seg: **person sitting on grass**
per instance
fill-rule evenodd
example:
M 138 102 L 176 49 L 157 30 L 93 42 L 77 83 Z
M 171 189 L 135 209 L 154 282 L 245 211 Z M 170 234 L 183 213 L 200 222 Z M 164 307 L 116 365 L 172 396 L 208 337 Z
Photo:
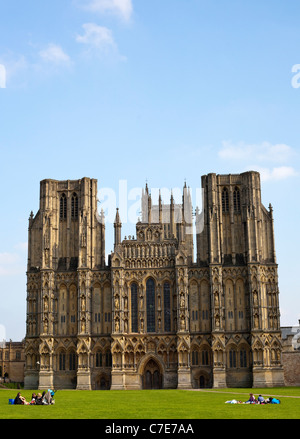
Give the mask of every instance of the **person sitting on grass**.
M 33 393 L 31 399 L 30 403 L 31 405 L 35 405 L 36 404 L 36 400 L 37 396 L 36 393 Z
M 264 404 L 265 402 L 265 400 L 263 396 L 261 395 L 259 395 L 257 400 L 259 404 Z
M 46 392 L 43 399 L 43 403 L 47 405 L 55 404 L 54 403 L 54 401 L 52 397 L 52 393 L 50 389 L 48 389 L 47 394 Z M 54 391 L 53 394 L 54 396 Z
M 29 405 L 30 403 L 26 401 L 25 397 L 22 396 L 20 392 L 19 391 L 14 401 L 14 404 L 19 405 L 17 404 L 22 405 Z
M 44 394 L 38 393 L 37 395 L 35 403 L 37 405 L 43 405 L 43 400 L 45 392 L 42 393 Z
M 256 403 L 255 395 L 254 397 L 253 393 L 250 393 L 249 400 L 245 402 L 247 403 L 254 404 Z
M 35 405 L 50 405 L 54 404 L 54 401 L 51 394 L 51 390 L 46 391 L 43 391 L 42 395 L 41 393 L 38 393 L 36 398 L 35 401 Z M 54 395 L 54 392 L 53 393 Z

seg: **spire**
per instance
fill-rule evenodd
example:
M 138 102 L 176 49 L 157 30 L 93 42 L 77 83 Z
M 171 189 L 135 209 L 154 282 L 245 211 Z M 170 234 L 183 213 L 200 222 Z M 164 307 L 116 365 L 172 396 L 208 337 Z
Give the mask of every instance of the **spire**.
M 269 203 L 269 211 L 271 216 L 273 216 L 273 208 L 271 203 Z
M 152 201 L 151 194 L 148 194 L 148 223 L 150 224 L 152 220 L 151 215 L 152 205 Z M 148 191 L 148 188 L 147 189 Z
M 162 200 L 161 195 L 161 191 L 159 188 L 159 223 L 162 223 Z
M 175 230 L 175 225 L 174 220 L 175 222 L 174 211 L 175 208 L 174 203 L 173 191 L 171 188 L 170 210 L 170 230 L 171 238 L 175 237 L 174 236 Z
M 114 224 L 117 225 L 117 224 L 121 224 L 121 222 L 119 212 L 119 208 L 117 208 L 116 211 L 116 215 Z
M 116 215 L 114 225 L 114 236 L 115 240 L 114 241 L 114 245 L 116 246 L 121 243 L 121 232 L 122 224 L 120 219 L 119 210 L 117 207 L 116 211 Z
M 175 204 L 174 203 L 173 191 L 171 188 L 171 199 L 170 197 L 171 205 Z

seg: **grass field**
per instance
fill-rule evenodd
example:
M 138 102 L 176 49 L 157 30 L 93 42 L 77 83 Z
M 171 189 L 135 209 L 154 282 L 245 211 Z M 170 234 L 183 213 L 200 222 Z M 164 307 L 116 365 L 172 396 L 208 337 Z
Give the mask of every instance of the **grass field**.
M 292 388 L 244 389 L 211 389 L 195 391 L 181 390 L 98 391 L 86 391 L 66 390 L 58 391 L 55 395 L 55 405 L 49 406 L 16 406 L 8 404 L 8 399 L 16 396 L 17 390 L 0 389 L 0 419 L 7 419 L 132 419 L 257 419 L 300 419 L 300 387 Z M 265 397 L 272 396 L 278 396 L 281 401 L 281 405 L 224 404 L 228 400 L 236 399 L 246 402 L 251 391 L 256 395 L 261 394 Z M 32 391 L 24 390 L 22 394 L 29 401 Z

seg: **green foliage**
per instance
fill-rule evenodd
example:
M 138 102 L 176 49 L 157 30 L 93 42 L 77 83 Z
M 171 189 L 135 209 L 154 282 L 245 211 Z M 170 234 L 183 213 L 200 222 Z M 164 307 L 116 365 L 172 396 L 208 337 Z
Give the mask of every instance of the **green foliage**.
M 8 382 L 10 383 L 2 383 L 2 386 L 10 389 L 23 389 L 24 385 L 24 383 Z
M 175 390 L 148 390 L 126 391 L 82 391 L 70 390 L 58 391 L 55 395 L 55 405 L 49 406 L 16 406 L 8 404 L 8 399 L 16 397 L 16 391 L 0 389 L 0 403 L 1 407 L 0 414 L 0 419 L 158 419 L 276 419 L 299 419 L 300 407 L 300 387 L 295 388 L 251 389 L 210 389 L 197 391 Z M 250 391 L 256 396 L 261 393 L 264 397 L 277 396 L 281 401 L 280 405 L 225 404 L 225 401 L 235 399 L 245 402 L 248 398 Z M 33 391 L 25 390 L 20 393 L 29 401 Z

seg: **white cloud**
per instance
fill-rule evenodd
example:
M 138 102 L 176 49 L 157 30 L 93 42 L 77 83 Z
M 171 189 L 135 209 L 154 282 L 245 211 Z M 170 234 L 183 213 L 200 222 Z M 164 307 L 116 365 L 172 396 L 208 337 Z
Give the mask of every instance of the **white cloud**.
M 293 149 L 289 146 L 285 144 L 277 144 L 273 145 L 268 142 L 263 142 L 260 144 L 248 144 L 241 142 L 234 144 L 228 141 L 223 141 L 223 146 L 219 153 L 220 158 L 224 159 L 233 160 L 252 160 L 254 159 L 259 162 L 270 161 L 274 163 L 287 163 L 291 159 L 294 154 Z
M 93 23 L 87 23 L 82 26 L 85 32 L 83 35 L 77 35 L 76 40 L 79 43 L 85 44 L 104 51 L 111 48 L 115 49 L 116 47 L 111 30 L 105 27 L 97 25 Z
M 37 76 L 44 78 L 52 74 L 56 74 L 61 68 L 70 67 L 72 64 L 72 60 L 59 45 L 54 44 L 50 44 L 46 47 L 38 50 L 35 45 L 33 50 L 25 56 L 16 54 L 8 50 L 4 55 L 0 55 L 0 64 L 5 65 L 6 73 L 7 87 L 11 87 L 12 82 L 14 87 L 27 87 L 31 80 Z
M 242 165 L 245 170 L 255 170 L 260 172 L 262 181 L 277 181 L 297 176 L 298 172 L 288 163 L 296 156 L 296 152 L 289 146 L 285 144 L 272 144 L 266 141 L 259 144 L 247 144 L 244 142 L 239 142 L 234 144 L 229 141 L 224 141 L 218 154 L 221 159 Z
M 125 21 L 129 21 L 133 13 L 133 9 L 132 0 L 89 0 L 85 6 L 85 8 L 93 12 L 97 12 L 102 14 L 105 13 L 110 13 L 119 17 Z
M 290 177 L 294 177 L 298 175 L 298 174 L 293 167 L 287 166 L 275 167 L 272 169 L 265 168 L 261 168 L 257 166 L 254 167 L 251 167 L 251 169 L 254 169 L 260 173 L 262 182 L 263 181 L 277 181 L 285 179 Z
M 76 36 L 76 41 L 80 44 L 85 45 L 86 49 L 84 52 L 84 55 L 91 56 L 91 55 L 103 57 L 104 56 L 110 60 L 121 61 L 125 61 L 128 59 L 124 56 L 120 55 L 117 45 L 114 40 L 113 35 L 111 30 L 105 27 L 98 25 L 94 23 L 87 23 L 83 24 L 84 34 Z
M 14 77 L 24 75 L 24 72 L 28 71 L 29 65 L 26 59 L 23 55 L 19 56 L 14 54 L 11 52 L 7 52 L 7 53 L 1 56 L 0 59 L 0 63 L 4 65 L 5 69 L 5 82 L 10 82 Z
M 70 58 L 63 50 L 59 45 L 54 44 L 50 43 L 48 47 L 43 50 L 40 51 L 39 54 L 42 60 L 49 63 L 53 63 L 57 65 L 60 64 L 70 64 L 71 60 Z

